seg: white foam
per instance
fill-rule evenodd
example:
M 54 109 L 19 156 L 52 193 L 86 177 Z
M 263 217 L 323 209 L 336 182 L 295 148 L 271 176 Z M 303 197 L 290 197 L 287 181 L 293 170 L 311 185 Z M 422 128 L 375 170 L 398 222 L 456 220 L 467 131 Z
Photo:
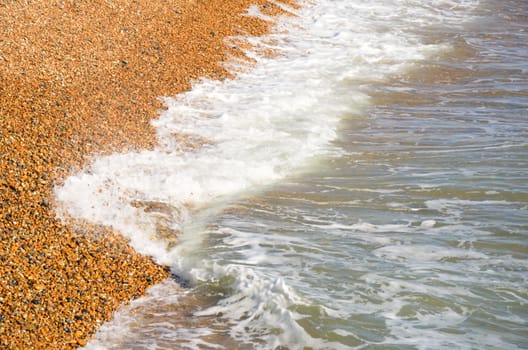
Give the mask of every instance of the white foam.
M 193 86 L 191 91 L 173 98 L 165 98 L 168 108 L 154 123 L 161 145 L 157 150 L 113 155 L 97 159 L 83 172 L 71 177 L 55 191 L 60 206 L 59 213 L 114 227 L 130 238 L 137 251 L 154 256 L 158 262 L 171 265 L 171 254 L 167 253 L 166 242 L 154 240 L 160 221 L 171 230 L 182 232 L 190 219 L 189 208 L 202 208 L 226 197 L 276 181 L 290 174 L 314 157 L 330 152 L 340 118 L 367 101 L 360 91 L 353 92 L 355 81 L 370 82 L 382 80 L 404 69 L 411 63 L 447 48 L 441 44 L 424 44 L 419 37 L 406 31 L 424 19 L 435 22 L 448 20 L 434 7 L 409 5 L 403 6 L 397 1 L 382 5 L 343 1 L 333 2 L 321 1 L 306 6 L 299 18 L 288 18 L 279 24 L 285 28 L 288 22 L 289 33 L 272 35 L 259 40 L 249 39 L 261 46 L 277 49 L 282 54 L 272 59 L 257 57 L 258 63 L 250 71 L 240 73 L 236 79 L 223 82 L 203 80 Z M 194 135 L 193 139 L 206 140 L 210 144 L 188 152 L 175 135 Z M 383 22 L 388 19 L 395 21 L 390 31 L 386 31 Z M 152 210 L 152 202 L 157 209 L 161 205 L 163 210 Z M 420 14 L 420 20 L 409 15 Z M 250 14 L 257 10 L 252 6 Z M 343 15 L 348 12 L 352 18 Z
M 170 209 L 168 226 L 179 231 L 188 219 L 187 205 L 198 207 L 209 205 L 223 196 L 230 195 L 283 178 L 308 159 L 328 151 L 330 142 L 335 136 L 335 129 L 340 116 L 347 112 L 347 104 L 342 101 L 343 96 L 335 95 L 338 84 L 330 76 L 339 74 L 343 66 L 327 63 L 326 79 L 322 79 L 318 73 L 320 58 L 305 59 L 302 39 L 295 50 L 295 42 L 289 42 L 291 49 L 286 56 L 271 60 L 263 58 L 251 72 L 243 73 L 236 79 L 223 82 L 203 80 L 187 93 L 166 100 L 168 108 L 155 123 L 162 147 L 157 150 L 114 155 L 97 159 L 84 172 L 69 178 L 62 187 L 56 188 L 56 195 L 64 212 L 73 217 L 112 226 L 131 238 L 132 245 L 141 253 L 153 255 L 160 263 L 168 264 L 163 243 L 149 239 L 155 235 L 160 212 L 148 212 L 135 203 L 159 203 Z M 212 144 L 184 153 L 175 134 L 192 134 L 207 140 Z M 326 50 L 320 50 L 328 57 Z
M 284 19 L 278 24 L 288 32 L 258 39 L 246 38 L 262 47 L 278 50 L 280 56 L 269 59 L 250 54 L 258 60 L 254 68 L 240 73 L 236 79 L 221 82 L 204 80 L 195 83 L 191 91 L 165 100 L 168 108 L 154 123 L 160 144 L 156 150 L 113 155 L 97 159 L 82 172 L 71 177 L 55 191 L 62 215 L 112 226 L 131 239 L 131 243 L 138 252 L 153 256 L 157 262 L 171 266 L 175 272 L 193 281 L 205 281 L 229 276 L 234 291 L 214 307 L 203 311 L 203 316 L 221 313 L 231 321 L 231 336 L 242 341 L 253 343 L 254 347 L 267 349 L 286 344 L 292 350 L 308 346 L 315 349 L 349 347 L 314 338 L 297 322 L 299 315 L 290 310 L 292 305 L 311 304 L 309 298 L 300 296 L 286 280 L 279 277 L 281 270 L 266 270 L 258 266 L 271 254 L 264 243 L 271 244 L 271 236 L 261 241 L 257 234 L 224 230 L 222 244 L 239 253 L 244 259 L 226 261 L 215 255 L 196 257 L 204 231 L 194 225 L 203 210 L 291 175 L 318 157 L 338 151 L 332 143 L 341 118 L 362 110 L 368 103 L 368 85 L 403 73 L 414 64 L 450 48 L 446 44 L 425 42 L 413 29 L 434 25 L 459 25 L 466 14 L 463 7 L 473 5 L 475 1 L 383 1 L 322 0 L 305 3 L 298 17 Z M 425 246 L 418 252 L 392 245 L 378 250 L 376 254 L 397 259 L 403 254 L 410 254 L 416 259 L 438 260 L 454 254 Z M 378 225 L 360 222 L 352 225 L 330 224 L 326 229 L 375 233 L 390 231 L 400 233 L 415 231 L 411 224 Z M 156 236 L 160 226 L 179 233 L 179 244 L 175 247 Z M 204 146 L 189 151 L 176 135 L 192 135 L 193 139 L 208 141 Z M 434 220 L 421 222 L 421 229 L 434 228 Z M 393 244 L 391 238 L 372 237 L 380 243 Z M 263 17 L 262 13 L 252 6 L 248 14 Z M 386 193 L 380 189 L 369 189 L 364 191 Z M 209 331 L 196 332 L 197 339 Z M 273 236 L 276 244 L 285 243 Z M 465 251 L 460 256 L 469 257 Z M 110 328 L 107 332 L 120 331 Z M 199 348 L 198 340 L 193 346 Z
M 425 220 L 421 222 L 420 227 L 423 228 L 429 229 L 434 227 L 436 225 L 436 221 L 434 220 Z
M 450 259 L 485 259 L 488 257 L 484 254 L 464 249 L 457 249 L 450 247 L 443 248 L 439 246 L 411 244 L 413 245 L 389 245 L 375 250 L 374 254 L 390 259 L 401 261 L 407 260 L 428 262 L 445 260 Z

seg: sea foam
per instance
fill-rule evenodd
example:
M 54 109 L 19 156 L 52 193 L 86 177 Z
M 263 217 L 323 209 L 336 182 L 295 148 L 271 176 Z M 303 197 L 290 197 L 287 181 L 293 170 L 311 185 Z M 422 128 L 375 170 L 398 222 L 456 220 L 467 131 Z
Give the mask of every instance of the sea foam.
M 272 50 L 278 54 L 270 58 L 248 53 L 257 60 L 253 67 L 240 71 L 235 79 L 221 81 L 201 80 L 194 83 L 191 91 L 165 100 L 168 108 L 154 122 L 159 140 L 159 147 L 152 151 L 135 152 L 98 158 L 83 171 L 69 178 L 55 191 L 61 215 L 114 227 L 127 237 L 138 252 L 150 255 L 159 263 L 169 265 L 175 273 L 193 282 L 227 280 L 231 293 L 212 307 L 201 312 L 202 317 L 221 314 L 231 327 L 229 335 L 243 343 L 250 343 L 256 348 L 268 349 L 286 344 L 291 350 L 305 347 L 345 349 L 350 346 L 312 337 L 298 322 L 304 315 L 292 310 L 292 306 L 311 308 L 309 292 L 301 294 L 280 277 L 281 270 L 258 268 L 272 253 L 265 245 L 282 244 L 303 246 L 303 240 L 278 242 L 278 237 L 261 237 L 256 233 L 224 228 L 211 233 L 199 224 L 203 218 L 232 200 L 315 166 L 321 158 L 342 152 L 334 143 L 341 120 L 362 113 L 369 105 L 368 84 L 383 82 L 406 71 L 424 60 L 449 49 L 445 43 L 425 41 L 414 29 L 434 25 L 457 25 L 475 1 L 376 1 L 322 0 L 306 3 L 296 16 L 279 19 L 277 33 L 259 38 L 245 38 L 258 47 Z M 341 229 L 365 234 L 382 232 L 389 229 L 404 233 L 415 229 L 407 224 L 382 225 L 359 223 L 350 225 L 329 224 L 328 229 Z M 200 241 L 209 235 L 224 237 L 218 243 L 225 251 L 238 253 L 238 258 L 223 259 L 222 254 L 197 254 L 208 249 Z M 399 246 L 378 250 L 378 255 L 400 257 Z M 347 311 L 346 306 L 340 311 L 323 307 L 317 308 L 321 314 L 329 315 Z M 445 256 L 442 252 L 424 249 L 425 258 Z M 181 141 L 182 134 L 198 147 L 190 148 Z M 433 221 L 424 221 L 422 229 L 434 226 Z M 190 341 L 189 348 L 198 347 L 198 343 Z M 174 232 L 167 238 L 159 232 Z M 393 305 L 396 313 L 402 305 Z M 252 8 L 250 14 L 261 15 Z

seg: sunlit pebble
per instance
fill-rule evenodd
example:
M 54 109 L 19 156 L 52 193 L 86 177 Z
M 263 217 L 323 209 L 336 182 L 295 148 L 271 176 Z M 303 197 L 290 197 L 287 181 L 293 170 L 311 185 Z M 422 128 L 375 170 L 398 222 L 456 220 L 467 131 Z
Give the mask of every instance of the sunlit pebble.
M 257 34 L 267 30 L 271 24 L 238 15 L 245 12 L 250 4 L 270 5 L 263 12 L 272 13 L 279 11 L 277 7 L 263 0 L 217 0 L 168 3 L 164 0 L 112 1 L 113 9 L 95 4 L 91 1 L 67 2 L 53 0 L 28 2 L 23 7 L 11 2 L 0 2 L 0 28 L 10 28 L 2 31 L 0 70 L 0 246 L 2 257 L 0 272 L 0 349 L 73 349 L 82 346 L 99 325 L 110 317 L 120 303 L 142 294 L 147 287 L 167 277 L 167 271 L 147 258 L 134 254 L 125 240 L 105 229 L 88 225 L 66 227 L 55 219 L 52 186 L 82 167 L 92 152 L 103 154 L 131 149 L 151 148 L 156 144 L 155 135 L 149 122 L 161 107 L 158 96 L 173 95 L 190 87 L 190 80 L 205 75 L 216 78 L 223 77 L 228 73 L 216 62 L 230 55 L 241 55 L 242 50 L 233 50 L 226 47 L 222 38 L 229 35 Z M 76 16 L 64 17 L 65 8 Z

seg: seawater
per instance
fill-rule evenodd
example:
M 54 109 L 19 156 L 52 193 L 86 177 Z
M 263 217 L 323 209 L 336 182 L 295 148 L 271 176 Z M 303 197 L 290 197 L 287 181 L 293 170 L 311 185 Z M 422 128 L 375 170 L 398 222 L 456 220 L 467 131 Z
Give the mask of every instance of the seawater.
M 166 99 L 168 110 L 155 121 L 160 141 L 159 149 L 99 158 L 56 190 L 62 215 L 113 226 L 129 238 L 135 249 L 171 267 L 174 277 L 150 289 L 148 295 L 124 306 L 102 327 L 85 349 L 527 349 L 528 343 L 528 5 L 527 1 L 314 0 L 304 3 L 297 16 L 279 19 L 275 33 L 261 38 L 244 38 L 258 47 L 275 50 L 276 58 L 255 56 L 256 66 L 239 72 L 236 79 L 220 82 L 204 80 L 196 83 L 190 92 Z M 184 134 L 201 146 L 190 150 L 174 136 Z M 253 7 L 247 14 L 263 16 Z

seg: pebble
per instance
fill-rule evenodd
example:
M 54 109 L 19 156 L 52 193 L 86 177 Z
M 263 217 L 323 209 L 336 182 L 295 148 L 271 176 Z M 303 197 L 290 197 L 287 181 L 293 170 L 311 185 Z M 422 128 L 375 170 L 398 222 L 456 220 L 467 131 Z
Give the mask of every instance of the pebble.
M 23 5 L 17 1 L 0 1 L 0 150 L 0 349 L 74 349 L 85 344 L 102 322 L 109 320 L 118 306 L 144 293 L 146 288 L 161 281 L 169 275 L 166 267 L 156 265 L 150 258 L 135 253 L 122 236 L 108 228 L 82 223 L 66 224 L 57 219 L 54 210 L 53 187 L 78 170 L 94 155 L 153 148 L 156 144 L 155 134 L 150 122 L 163 106 L 157 97 L 174 95 L 190 88 L 192 81 L 202 77 L 221 79 L 231 75 L 219 63 L 241 52 L 224 45 L 225 36 L 262 34 L 270 30 L 270 23 L 243 15 L 251 4 L 261 5 L 263 13 L 274 14 L 282 12 L 277 5 L 265 0 L 136 0 L 97 0 L 75 1 L 51 0 L 26 0 Z

